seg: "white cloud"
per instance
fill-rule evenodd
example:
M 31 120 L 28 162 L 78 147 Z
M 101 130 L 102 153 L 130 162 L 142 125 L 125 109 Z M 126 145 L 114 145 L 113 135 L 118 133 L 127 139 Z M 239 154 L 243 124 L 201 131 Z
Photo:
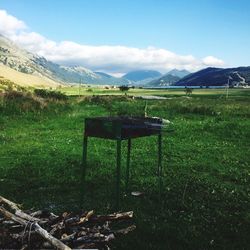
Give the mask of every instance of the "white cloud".
M 10 15 L 4 10 L 0 10 L 0 33 L 7 36 L 12 35 L 17 33 L 21 30 L 23 30 L 27 28 L 24 22 L 20 20 L 19 20 L 15 17 Z
M 204 65 L 209 66 L 222 66 L 224 65 L 224 61 L 217 58 L 213 56 L 208 56 L 204 58 L 203 59 L 202 61 Z
M 37 33 L 29 31 L 24 22 L 10 15 L 4 10 L 0 10 L 0 33 L 8 37 L 21 46 L 32 52 L 44 57 L 52 61 L 65 65 L 80 65 L 96 71 L 102 71 L 116 75 L 120 75 L 132 70 L 143 69 L 152 69 L 164 72 L 174 68 L 192 71 L 198 70 L 205 67 L 212 66 L 220 67 L 224 65 L 223 61 L 213 56 L 208 56 L 202 59 L 198 59 L 191 55 L 179 55 L 165 49 L 150 47 L 142 49 L 123 46 L 111 46 L 107 45 L 99 46 L 84 45 L 69 41 L 63 41 L 59 43 L 52 41 Z

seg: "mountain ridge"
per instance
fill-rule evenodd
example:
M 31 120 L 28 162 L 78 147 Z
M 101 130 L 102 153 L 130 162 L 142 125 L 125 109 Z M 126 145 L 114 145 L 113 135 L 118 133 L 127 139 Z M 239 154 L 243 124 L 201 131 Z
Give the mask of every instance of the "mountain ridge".
M 131 71 L 124 75 L 123 78 L 129 80 L 129 81 L 138 85 L 142 85 L 146 84 L 151 81 L 158 78 L 163 75 L 159 72 L 154 70 L 134 70 L 136 71 Z
M 234 86 L 238 87 L 239 86 L 249 86 L 250 84 L 250 66 L 246 66 L 248 67 L 225 68 L 218 68 L 212 67 L 206 68 L 194 73 L 188 75 L 177 82 L 172 85 L 174 86 L 224 86 L 228 84 L 232 87 Z
M 186 70 L 182 70 L 174 69 L 164 75 L 159 78 L 156 79 L 149 82 L 148 85 L 151 86 L 156 86 L 154 87 L 161 86 L 168 86 L 173 84 L 179 81 L 181 78 L 190 74 L 191 73 Z
M 166 75 L 168 74 L 174 76 L 178 76 L 176 77 L 182 78 L 190 74 L 191 72 L 188 71 L 184 69 L 182 70 L 174 69 L 170 71 L 166 74 Z

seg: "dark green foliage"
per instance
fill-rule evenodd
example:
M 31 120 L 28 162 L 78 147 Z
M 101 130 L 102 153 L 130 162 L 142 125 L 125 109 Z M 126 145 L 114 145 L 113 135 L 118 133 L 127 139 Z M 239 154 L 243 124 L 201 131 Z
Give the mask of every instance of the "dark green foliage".
M 123 86 L 119 86 L 120 91 L 128 91 L 129 89 L 129 87 L 125 85 L 121 85 Z
M 185 91 L 186 95 L 188 96 L 192 95 L 193 89 L 191 88 L 187 88 L 186 86 Z
M 44 89 L 35 89 L 34 92 L 35 95 L 39 97 L 45 98 L 49 98 L 57 100 L 66 100 L 67 98 L 67 96 L 61 92 L 57 91 L 48 90 Z

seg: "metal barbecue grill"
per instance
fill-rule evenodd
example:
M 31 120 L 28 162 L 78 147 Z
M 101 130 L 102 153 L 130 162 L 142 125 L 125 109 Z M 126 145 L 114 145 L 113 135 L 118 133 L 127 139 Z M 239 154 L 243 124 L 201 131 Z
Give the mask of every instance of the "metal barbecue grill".
M 85 128 L 83 146 L 83 181 L 85 181 L 86 170 L 87 166 L 87 147 L 88 137 L 94 137 L 115 140 L 117 141 L 117 149 L 116 190 L 116 196 L 117 206 L 119 206 L 120 189 L 121 149 L 121 144 L 122 140 L 128 140 L 128 145 L 126 173 L 126 191 L 128 191 L 129 177 L 130 160 L 131 146 L 131 138 L 137 138 L 146 136 L 157 135 L 158 137 L 158 177 L 160 178 L 162 174 L 162 132 L 164 127 L 163 120 L 159 118 L 143 117 L 130 117 L 123 116 L 119 117 L 105 117 L 85 118 Z

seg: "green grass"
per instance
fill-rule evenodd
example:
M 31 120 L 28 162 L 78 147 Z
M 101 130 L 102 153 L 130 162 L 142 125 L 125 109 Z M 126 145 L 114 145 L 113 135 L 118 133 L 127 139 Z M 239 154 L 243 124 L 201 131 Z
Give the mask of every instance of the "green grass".
M 161 117 L 172 120 L 175 132 L 163 135 L 163 161 L 164 173 L 162 198 L 159 200 L 156 172 L 157 152 L 157 137 L 149 137 L 132 140 L 131 171 L 132 175 L 130 189 L 145 192 L 143 197 L 124 196 L 121 201 L 121 210 L 133 210 L 135 214 L 136 231 L 115 242 L 112 249 L 248 249 L 250 245 L 249 233 L 250 229 L 250 149 L 249 145 L 250 131 L 250 107 L 249 90 L 231 90 L 227 101 L 220 90 L 197 90 L 197 94 L 190 98 L 180 97 L 185 93 L 178 90 L 160 92 L 158 89 L 156 94 L 178 96 L 172 99 L 160 101 L 148 101 L 148 115 Z M 15 201 L 23 203 L 25 208 L 47 208 L 56 212 L 68 210 L 95 209 L 97 213 L 107 213 L 113 210 L 115 187 L 115 142 L 90 138 L 89 145 L 87 180 L 87 192 L 83 201 L 81 194 L 81 164 L 83 121 L 87 117 L 122 114 L 135 115 L 143 114 L 145 101 L 110 96 L 97 98 L 72 98 L 64 103 L 50 103 L 40 111 L 18 110 L 16 106 L 12 106 L 13 111 L 2 106 L 0 120 L 0 186 L 1 194 Z M 122 176 L 125 177 L 126 151 L 126 143 L 123 142 Z M 121 186 L 124 192 L 124 178 Z

